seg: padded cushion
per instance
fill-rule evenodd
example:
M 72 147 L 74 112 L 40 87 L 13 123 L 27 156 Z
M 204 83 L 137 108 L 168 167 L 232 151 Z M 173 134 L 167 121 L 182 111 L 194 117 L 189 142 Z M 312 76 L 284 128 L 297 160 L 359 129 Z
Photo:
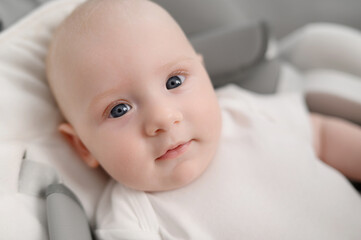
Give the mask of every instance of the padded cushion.
M 343 118 L 361 125 L 361 85 L 360 78 L 348 73 L 330 69 L 319 69 L 317 70 L 310 71 L 305 74 L 305 86 L 304 86 L 306 101 L 311 111 Z
M 302 77 L 301 85 L 298 89 L 303 89 L 309 109 L 316 112 L 339 117 L 347 119 L 356 123 L 361 124 L 361 72 L 360 64 L 361 58 L 361 34 L 359 30 L 351 28 L 347 26 L 329 23 L 317 23 L 307 25 L 282 40 L 279 46 L 280 52 L 280 56 L 301 73 Z

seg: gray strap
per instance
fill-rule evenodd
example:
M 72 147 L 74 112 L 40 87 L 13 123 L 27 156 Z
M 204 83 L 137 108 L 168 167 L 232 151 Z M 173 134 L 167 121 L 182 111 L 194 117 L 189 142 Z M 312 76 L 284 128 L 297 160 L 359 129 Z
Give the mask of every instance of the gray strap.
M 91 230 L 85 213 L 79 201 L 73 192 L 63 184 L 53 184 L 55 185 L 50 185 L 47 191 L 46 196 L 47 215 L 49 234 L 50 240 L 67 240 L 71 239 L 82 240 L 92 240 L 92 235 Z
M 44 198 L 46 189 L 50 184 L 59 183 L 59 177 L 55 170 L 52 167 L 45 164 L 26 159 L 25 154 L 23 160 L 21 167 L 19 175 L 18 190 L 19 192 L 34 196 Z
M 76 203 L 82 208 L 81 202 L 80 201 L 77 197 L 69 188 L 62 184 L 58 183 L 59 184 L 52 184 L 47 187 L 45 195 L 46 195 L 46 198 L 50 196 L 52 194 L 62 194 L 68 197 L 74 201 Z
M 46 198 L 47 218 L 49 234 L 50 240 L 66 240 L 70 239 L 83 240 L 92 240 L 92 235 L 91 230 L 84 210 L 79 200 L 73 192 L 64 185 L 59 183 L 59 177 L 55 169 L 48 165 L 27 159 L 25 152 L 19 175 L 19 181 L 18 188 L 19 192 L 41 198 Z

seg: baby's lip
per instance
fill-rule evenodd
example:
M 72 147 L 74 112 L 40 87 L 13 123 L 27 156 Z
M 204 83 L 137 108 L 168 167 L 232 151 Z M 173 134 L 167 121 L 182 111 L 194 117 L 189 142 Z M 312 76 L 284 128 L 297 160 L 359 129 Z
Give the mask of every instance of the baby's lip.
M 158 160 L 162 160 L 171 159 L 175 158 L 179 156 L 185 152 L 192 141 L 193 140 L 191 140 L 184 142 L 180 142 L 172 145 L 165 150 L 163 154 L 157 158 L 155 159 Z

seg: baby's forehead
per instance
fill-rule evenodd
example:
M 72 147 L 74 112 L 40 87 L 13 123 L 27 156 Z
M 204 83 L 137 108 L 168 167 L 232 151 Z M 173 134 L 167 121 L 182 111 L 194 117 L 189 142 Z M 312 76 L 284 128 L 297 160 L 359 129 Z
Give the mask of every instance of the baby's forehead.
M 121 24 L 125 26 L 133 25 L 138 22 L 145 22 L 154 20 L 159 18 L 163 21 L 170 20 L 171 18 L 167 12 L 157 4 L 147 0 L 89 0 L 84 3 L 75 9 L 73 12 L 63 23 L 65 29 L 70 31 L 74 34 L 79 33 L 91 32 L 95 30 L 101 30 L 107 26 L 113 26 L 116 24 Z
M 64 106 L 70 97 L 77 95 L 76 89 L 82 89 L 83 84 L 89 81 L 90 74 L 92 79 L 101 79 L 105 69 L 107 73 L 116 73 L 123 70 L 127 71 L 129 70 L 120 68 L 115 71 L 111 71 L 111 63 L 134 59 L 138 56 L 131 50 L 136 47 L 134 42 L 126 41 L 127 35 L 140 36 L 140 38 L 134 38 L 138 45 L 137 50 L 143 49 L 145 52 L 149 49 L 156 49 L 160 52 L 167 52 L 166 56 L 173 50 L 175 46 L 184 50 L 193 54 L 193 50 L 185 36 L 178 25 L 167 12 L 157 5 L 147 0 L 91 0 L 75 10 L 59 29 L 55 38 L 49 63 L 50 81 L 58 102 L 64 102 Z M 101 62 L 104 58 L 109 64 L 105 65 Z M 153 44 L 152 47 L 147 47 L 148 39 L 150 39 L 149 44 Z M 162 44 L 166 41 L 163 39 L 167 39 L 167 44 Z M 174 42 L 180 43 L 174 46 Z M 162 31 L 158 35 L 157 31 Z M 128 39 L 132 40 L 131 36 Z
M 85 51 L 90 54 L 93 46 L 103 45 L 112 40 L 116 41 L 116 37 L 125 37 L 131 32 L 134 34 L 141 34 L 140 28 L 152 27 L 150 21 L 170 22 L 170 27 L 167 23 L 167 29 L 172 27 L 172 20 L 166 11 L 157 5 L 147 0 L 89 0 L 77 8 L 59 27 L 54 36 L 52 46 L 50 50 L 49 65 L 60 65 L 65 64 L 75 56 L 73 55 L 78 55 Z M 152 28 L 155 35 L 158 28 Z M 177 24 L 173 24 L 173 27 L 177 27 Z M 81 49 L 84 45 L 86 49 Z M 107 46 L 102 46 L 105 50 Z
M 147 0 L 95 0 L 90 3 L 82 6 L 74 12 L 64 24 L 63 29 L 59 32 L 59 36 L 62 40 L 58 41 L 62 51 L 68 52 L 72 55 L 77 54 L 81 47 L 85 46 L 89 49 L 95 46 L 98 50 L 102 44 L 105 50 L 110 50 L 105 45 L 109 43 L 117 41 L 117 47 L 121 47 L 122 43 L 126 44 L 126 39 L 131 35 L 142 41 L 145 45 L 147 40 L 144 36 L 148 33 L 148 35 L 155 35 L 166 32 L 173 34 L 183 33 L 179 26 L 167 12 L 159 6 Z M 134 44 L 128 44 L 125 48 L 133 48 Z
M 117 37 L 121 36 L 125 38 L 130 34 L 142 36 L 142 32 L 151 31 L 155 35 L 161 31 L 175 29 L 182 31 L 177 24 L 167 12 L 159 6 L 154 3 L 147 0 L 95 0 L 86 2 L 75 10 L 63 23 L 55 37 L 58 39 L 58 46 L 61 51 L 68 49 L 71 54 L 76 54 L 76 50 L 80 47 L 87 44 L 103 44 Z M 124 40 L 121 38 L 119 44 Z M 163 27 L 156 27 L 161 25 Z

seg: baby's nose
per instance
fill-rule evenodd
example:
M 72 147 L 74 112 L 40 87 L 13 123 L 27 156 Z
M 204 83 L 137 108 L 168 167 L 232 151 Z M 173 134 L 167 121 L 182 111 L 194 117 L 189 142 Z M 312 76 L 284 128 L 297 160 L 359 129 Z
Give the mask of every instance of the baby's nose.
M 155 136 L 163 132 L 167 132 L 168 131 L 175 125 L 180 123 L 183 119 L 183 114 L 178 110 L 174 108 L 168 107 L 164 107 L 159 106 L 159 107 L 152 108 L 148 113 L 145 120 L 145 131 L 148 136 Z

